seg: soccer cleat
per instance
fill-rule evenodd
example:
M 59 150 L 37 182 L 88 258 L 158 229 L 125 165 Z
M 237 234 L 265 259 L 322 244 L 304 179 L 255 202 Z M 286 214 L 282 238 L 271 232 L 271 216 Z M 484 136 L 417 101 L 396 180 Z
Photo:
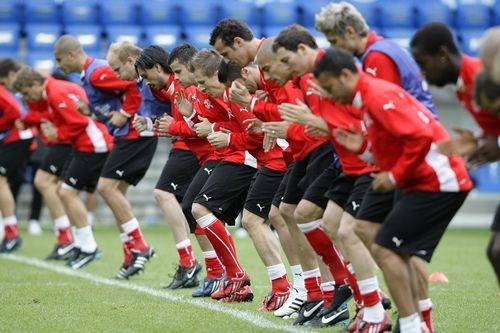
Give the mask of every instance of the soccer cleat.
M 307 298 L 307 294 L 305 291 L 301 292 L 294 288 L 292 290 L 290 295 L 284 304 L 274 312 L 274 316 L 285 318 L 289 318 L 298 313 Z
M 224 279 L 222 275 L 221 277 L 217 278 L 209 279 L 205 277 L 202 282 L 199 286 L 197 290 L 192 293 L 192 297 L 208 297 L 219 288 Z
M 168 289 L 191 288 L 199 285 L 199 281 L 196 275 L 202 270 L 202 266 L 196 260 L 193 265 L 189 267 L 179 265 L 170 284 L 164 288 Z
M 248 274 L 244 272 L 241 273 L 237 273 L 237 276 L 229 279 L 225 279 L 219 288 L 215 292 L 211 294 L 211 298 L 218 300 L 223 299 L 229 297 L 238 291 L 245 286 L 250 286 L 250 279 Z M 253 293 L 252 296 L 253 298 Z
M 347 327 L 349 319 L 349 313 L 348 309 L 347 302 L 344 302 L 340 307 L 336 307 L 330 306 L 327 308 L 323 308 L 315 317 L 304 324 L 304 326 L 311 327 L 325 327 L 337 325 L 343 327 Z
M 68 266 L 74 269 L 79 269 L 86 266 L 96 259 L 101 259 L 102 255 L 101 251 L 97 248 L 94 252 L 85 252 L 80 250 L 78 255 L 77 258 L 67 263 Z
M 391 331 L 392 327 L 392 323 L 389 317 L 386 313 L 384 313 L 384 317 L 382 321 L 380 322 L 372 323 L 374 322 L 367 322 L 363 320 L 359 321 L 355 332 L 358 333 L 382 333 L 387 331 Z
M 312 320 L 321 310 L 324 303 L 324 300 L 320 300 L 310 301 L 306 301 L 301 308 L 296 319 L 293 324 L 294 326 L 297 325 L 303 325 L 310 320 Z
M 241 288 L 221 300 L 221 301 L 225 303 L 238 302 L 249 302 L 253 301 L 254 295 L 249 285 L 246 285 Z
M 46 258 L 46 260 L 67 260 L 72 256 L 73 256 L 75 252 L 74 250 L 75 248 L 74 243 L 67 243 L 65 244 L 57 244 L 55 245 L 53 250 Z
M 363 315 L 363 308 L 356 308 L 356 313 L 351 322 L 348 324 L 347 329 L 348 332 L 355 332 L 358 326 L 360 321 L 362 321 Z
M 28 234 L 34 236 L 38 236 L 42 235 L 43 231 L 41 227 L 39 222 L 35 220 L 30 220 L 28 223 Z
M 128 276 L 126 276 L 126 273 L 130 265 L 123 263 L 120 268 L 118 273 L 113 277 L 116 279 L 128 279 Z
M 288 290 L 284 292 L 276 292 L 272 291 L 265 297 L 262 305 L 259 309 L 259 310 L 264 311 L 274 311 L 282 307 L 282 306 L 286 301 L 289 297 L 291 293 L 290 290 Z
M 138 252 L 137 250 L 133 249 L 131 250 L 132 256 L 132 262 L 126 271 L 124 275 L 126 279 L 145 270 L 145 265 L 149 260 L 155 256 L 155 251 L 153 247 L 149 246 L 146 251 L 142 252 Z
M 22 239 L 21 236 L 18 236 L 9 240 L 6 236 L 3 240 L 0 245 L 0 253 L 9 253 L 13 252 L 17 250 L 21 247 L 22 243 Z

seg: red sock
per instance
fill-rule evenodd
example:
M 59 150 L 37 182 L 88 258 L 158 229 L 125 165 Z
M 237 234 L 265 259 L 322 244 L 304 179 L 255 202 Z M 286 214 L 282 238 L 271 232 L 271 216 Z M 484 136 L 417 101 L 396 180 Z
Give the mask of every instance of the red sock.
M 332 284 L 331 286 L 330 283 L 323 283 L 321 286 L 321 291 L 322 289 L 324 303 L 323 306 L 324 308 L 328 308 L 331 304 L 334 296 L 335 290 L 335 286 Z
M 331 240 L 321 227 L 319 223 L 313 230 L 304 231 L 304 234 L 315 251 L 322 259 L 323 261 L 328 267 L 334 279 L 336 284 L 340 285 L 344 284 L 347 278 L 347 271 L 344 265 L 343 260 L 340 254 L 334 246 Z
M 189 239 L 186 240 L 178 244 L 176 244 L 177 251 L 179 255 L 179 265 L 182 266 L 186 267 L 190 267 L 194 264 L 196 260 L 193 253 L 192 247 L 190 243 Z
M 133 232 L 128 233 L 127 232 L 128 236 L 132 237 L 134 247 L 132 248 L 141 252 L 145 252 L 148 248 L 149 246 L 148 244 L 143 237 L 142 233 L 140 229 L 141 228 L 137 228 L 132 231 Z
M 223 260 L 226 270 L 227 278 L 231 278 L 236 276 L 236 273 L 243 273 L 244 271 L 239 262 L 237 256 L 232 240 L 223 224 L 220 220 L 216 219 L 213 223 L 204 228 L 207 237 L 214 248 L 217 254 L 217 256 Z
M 432 303 L 430 299 L 425 299 L 427 300 L 420 300 L 419 303 L 420 310 L 425 323 L 427 327 L 431 333 L 434 333 L 434 329 L 432 317 Z
M 197 223 L 194 231 L 195 236 L 196 235 L 205 235 L 205 232 L 202 227 L 198 224 Z
M 18 237 L 19 233 L 17 224 L 13 225 L 5 225 L 4 228 L 4 232 L 7 239 L 13 239 L 17 237 Z
M 272 291 L 275 292 L 285 292 L 289 290 L 290 290 L 291 283 L 290 283 L 286 274 L 281 277 L 278 278 L 271 281 L 272 287 Z
M 323 296 L 320 286 L 321 284 L 321 277 L 319 274 L 319 269 L 316 269 L 312 271 L 307 271 L 303 272 L 304 280 L 304 284 L 307 291 L 307 300 L 310 301 L 322 300 Z
M 57 236 L 58 240 L 58 244 L 66 244 L 71 243 L 73 242 L 73 238 L 70 227 L 65 228 L 59 229 L 57 231 L 58 235 Z
M 207 278 L 211 279 L 221 277 L 224 273 L 224 269 L 216 255 L 215 257 L 211 258 L 209 258 L 205 257 L 205 263 L 207 275 Z
M 132 263 L 132 255 L 131 251 L 134 247 L 133 241 L 128 241 L 124 243 L 123 242 L 124 260 L 124 264 L 129 265 Z
M 226 228 L 228 239 L 229 237 L 229 241 L 232 247 L 234 252 L 235 252 L 236 247 L 235 246 L 234 240 L 233 240 L 232 236 Z
M 379 302 L 381 301 L 380 295 L 378 291 L 379 290 L 375 290 L 366 294 L 362 294 L 361 297 L 362 297 L 363 305 L 366 307 L 370 307 L 374 306 Z
M 352 265 L 349 261 L 345 261 L 345 266 L 347 269 L 347 281 L 352 291 L 355 302 L 357 307 L 362 307 L 363 301 L 363 299 L 358 285 L 357 280 L 353 273 Z

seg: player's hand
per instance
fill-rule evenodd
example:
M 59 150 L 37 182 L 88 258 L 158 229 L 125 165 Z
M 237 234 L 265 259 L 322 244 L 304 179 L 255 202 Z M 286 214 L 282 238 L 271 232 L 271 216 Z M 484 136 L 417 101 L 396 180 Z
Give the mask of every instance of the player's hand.
M 347 149 L 352 152 L 358 153 L 362 146 L 365 139 L 362 133 L 356 129 L 354 125 L 351 125 L 350 131 L 340 128 L 335 128 L 333 131 L 336 141 Z
M 243 124 L 247 126 L 246 127 L 245 129 L 247 133 L 254 135 L 259 135 L 263 133 L 262 127 L 263 123 L 260 119 L 255 118 L 253 119 L 247 119 L 243 120 Z
M 465 129 L 458 128 L 454 128 L 454 131 L 459 135 L 456 137 L 447 139 L 441 141 L 437 143 L 438 149 L 441 153 L 448 156 L 455 155 L 459 155 L 467 157 L 472 155 L 477 149 L 479 143 L 477 139 L 474 135 L 472 131 Z
M 128 119 L 127 117 L 122 114 L 118 111 L 112 111 L 107 114 L 110 117 L 109 124 L 116 127 L 120 128 L 124 126 L 127 123 Z
M 146 118 L 145 117 L 136 115 L 134 118 L 134 119 L 132 124 L 136 131 L 140 133 L 147 130 L 148 124 L 148 122 Z
M 247 106 L 250 104 L 252 97 L 250 93 L 246 87 L 237 81 L 233 81 L 231 85 L 230 92 L 230 100 L 231 102 L 239 104 L 243 106 Z
M 309 85 L 313 93 L 321 97 L 322 98 L 328 98 L 329 96 L 328 92 L 322 88 L 320 84 L 315 80 L 308 80 L 307 82 Z
M 212 134 L 212 123 L 209 122 L 207 118 L 202 117 L 198 117 L 200 121 L 200 122 L 195 124 L 194 127 L 196 132 L 199 137 L 207 137 L 211 132 Z
M 88 116 L 90 116 L 92 112 L 88 104 L 80 98 L 77 96 L 74 102 L 77 109 L 81 114 Z
M 277 107 L 280 113 L 283 120 L 299 124 L 306 125 L 310 119 L 313 115 L 309 107 L 304 103 L 301 100 L 297 99 L 296 104 L 286 103 L 281 104 Z
M 262 124 L 262 128 L 264 132 L 271 136 L 278 138 L 286 139 L 287 137 L 287 133 L 289 125 L 289 123 L 285 121 L 280 121 L 282 122 L 267 122 Z
M 174 103 L 179 112 L 185 117 L 189 117 L 192 115 L 193 109 L 193 104 L 194 96 L 191 96 L 189 99 L 186 95 L 184 89 L 183 89 L 175 96 Z
M 230 135 L 231 131 L 221 128 L 220 131 L 213 132 L 209 134 L 208 133 L 207 139 L 212 146 L 216 148 L 223 148 L 229 146 Z
M 21 119 L 16 119 L 14 123 L 15 127 L 19 130 L 21 131 L 26 129 L 26 127 L 22 121 Z
M 265 132 L 263 142 L 263 148 L 264 152 L 268 152 L 275 147 L 278 138 L 273 134 L 269 132 Z
M 166 114 L 160 118 L 156 120 L 155 124 L 155 128 L 160 134 L 165 135 L 169 135 L 169 132 L 170 126 L 174 120 L 174 118 Z
M 257 99 L 264 101 L 268 101 L 269 99 L 269 94 L 264 90 L 258 90 L 255 93 L 255 97 L 256 95 Z
M 40 128 L 45 137 L 49 140 L 48 141 L 52 142 L 56 140 L 58 136 L 57 133 L 57 129 L 54 124 L 50 121 L 43 121 L 40 126 Z
M 373 178 L 372 185 L 372 189 L 377 192 L 391 192 L 395 190 L 396 189 L 396 185 L 392 183 L 388 172 L 379 172 L 377 173 L 372 173 L 371 175 Z
M 329 136 L 329 134 L 316 128 L 306 126 L 305 130 L 305 134 L 313 138 L 328 138 Z
M 498 138 L 494 136 L 487 136 L 479 139 L 479 146 L 475 152 L 471 154 L 467 161 L 471 167 L 476 167 L 486 163 L 495 161 L 500 160 L 500 148 L 498 145 Z

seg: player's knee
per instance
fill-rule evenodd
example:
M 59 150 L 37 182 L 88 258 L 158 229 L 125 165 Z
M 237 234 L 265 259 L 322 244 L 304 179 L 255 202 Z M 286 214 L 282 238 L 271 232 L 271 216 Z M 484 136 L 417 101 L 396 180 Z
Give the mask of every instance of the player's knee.
M 279 208 L 279 211 L 283 218 L 288 221 L 293 220 L 294 220 L 294 212 L 295 210 L 294 206 L 289 205 L 285 204 L 281 204 Z
M 322 227 L 325 232 L 330 238 L 331 239 L 337 239 L 339 238 L 339 234 L 338 226 L 335 226 L 334 223 L 326 223 L 326 221 L 325 220 L 322 226 Z
M 39 172 L 37 172 L 36 176 L 35 174 L 34 184 L 38 191 L 42 192 L 46 189 L 47 185 L 47 180 L 45 176 Z
M 170 200 L 171 199 L 175 199 L 175 196 L 171 193 L 158 189 L 154 189 L 153 193 L 156 201 L 159 203 Z
M 273 227 L 277 230 L 279 230 L 287 227 L 285 222 L 282 217 L 278 208 L 274 206 L 273 205 L 269 213 L 268 218 Z
M 66 202 L 70 200 L 72 196 L 72 195 L 71 191 L 60 186 L 60 187 L 57 188 L 56 192 L 61 201 Z
M 210 213 L 210 211 L 208 211 L 208 209 L 201 205 L 197 203 L 193 203 L 191 210 L 191 212 L 194 218 L 197 219 L 198 219 Z
M 358 238 L 359 238 L 365 243 L 369 240 L 370 236 L 370 231 L 366 224 L 361 222 L 356 222 L 354 228 L 354 232 Z
M 338 230 L 338 236 L 340 240 L 343 244 L 347 245 L 353 242 L 353 238 L 355 237 L 353 226 L 349 223 L 341 223 L 341 224 Z

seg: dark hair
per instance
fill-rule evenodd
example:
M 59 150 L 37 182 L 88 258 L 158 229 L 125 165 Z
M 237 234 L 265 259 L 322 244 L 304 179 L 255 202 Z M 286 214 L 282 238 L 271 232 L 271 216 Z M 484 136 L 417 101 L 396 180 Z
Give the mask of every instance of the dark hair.
M 487 71 L 483 70 L 475 77 L 474 92 L 474 98 L 476 103 L 481 107 L 481 100 L 483 96 L 487 98 L 490 102 L 500 97 L 500 84 L 495 82 L 491 76 Z
M 230 85 L 233 81 L 237 79 L 242 78 L 241 69 L 242 68 L 234 64 L 225 62 L 226 61 L 222 61 L 220 64 L 218 72 L 218 78 L 219 82 L 223 83 L 226 85 Z
M 352 54 L 342 49 L 334 47 L 328 50 L 324 56 L 319 60 L 315 67 L 314 74 L 317 79 L 322 73 L 327 73 L 332 74 L 336 77 L 338 77 L 343 69 L 347 69 L 354 73 L 359 73 L 357 68 Z
M 168 65 L 170 65 L 175 61 L 177 60 L 180 64 L 187 65 L 193 57 L 198 51 L 198 49 L 194 46 L 188 43 L 183 43 L 172 50 L 168 58 Z
M 17 74 L 13 84 L 14 90 L 19 91 L 25 87 L 31 87 L 33 84 L 33 82 L 38 82 L 42 85 L 47 79 L 37 71 L 32 68 L 28 67 L 23 67 Z
M 251 41 L 254 37 L 252 32 L 249 28 L 244 22 L 234 19 L 224 19 L 219 21 L 212 31 L 210 35 L 210 45 L 213 46 L 219 37 L 225 45 L 229 47 L 233 46 L 235 37 L 239 37 L 246 41 Z
M 8 76 L 9 72 L 14 71 L 14 72 L 18 72 L 21 68 L 22 67 L 18 62 L 11 58 L 3 58 L 1 59 L 0 60 L 0 77 L 3 78 Z
M 293 24 L 281 30 L 279 34 L 274 41 L 273 46 L 273 51 L 276 52 L 281 46 L 290 51 L 296 52 L 299 44 L 304 44 L 316 50 L 318 47 L 314 37 L 312 35 L 307 29 L 302 26 L 297 24 Z
M 452 54 L 458 54 L 459 50 L 454 38 L 451 30 L 445 24 L 439 23 L 430 23 L 423 26 L 415 33 L 410 42 L 410 47 L 412 48 L 417 47 L 422 52 L 426 54 L 433 55 L 437 54 L 444 45 Z
M 142 50 L 140 54 L 135 63 L 136 70 L 139 69 L 149 69 L 153 68 L 155 64 L 159 64 L 163 69 L 167 73 L 171 73 L 171 70 L 168 64 L 168 59 L 169 55 L 168 52 L 161 47 L 157 45 L 152 45 Z

